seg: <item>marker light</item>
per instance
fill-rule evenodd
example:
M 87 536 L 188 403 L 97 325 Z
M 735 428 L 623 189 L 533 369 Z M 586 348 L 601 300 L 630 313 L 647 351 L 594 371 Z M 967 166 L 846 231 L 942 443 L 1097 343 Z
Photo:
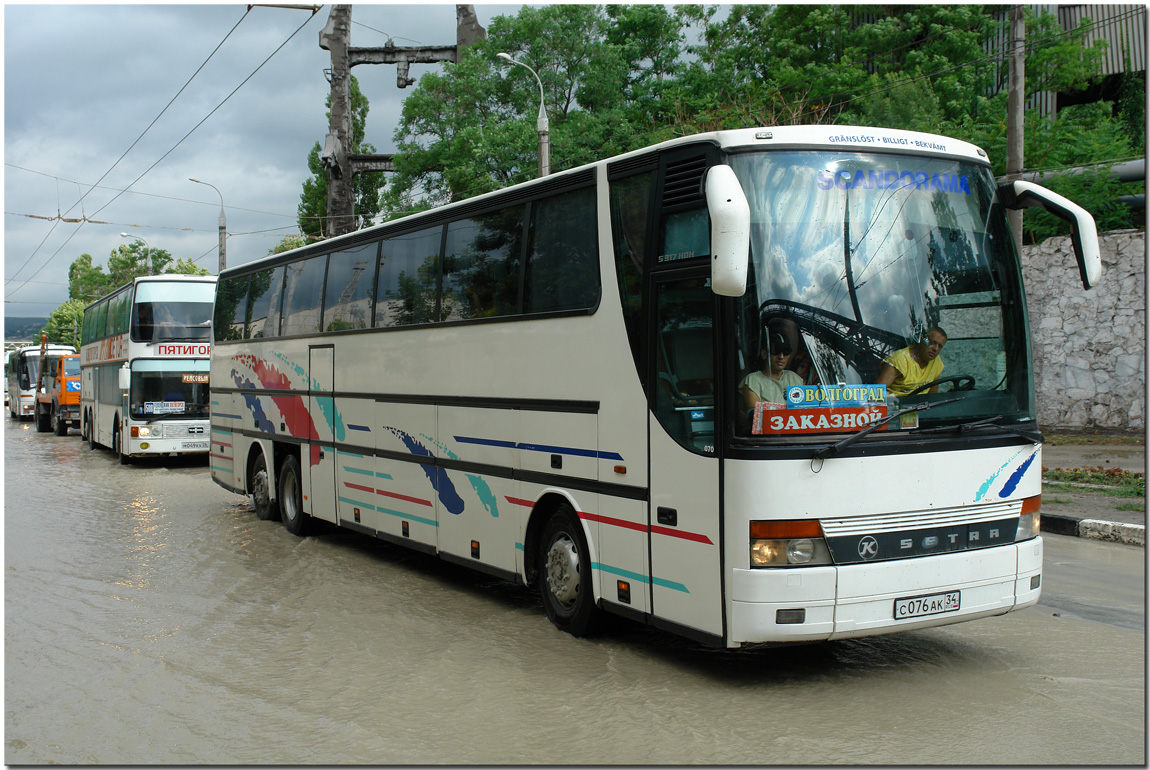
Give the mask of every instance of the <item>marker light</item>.
M 789 520 L 785 521 L 750 521 L 750 566 L 754 568 L 820 565 L 833 563 L 818 520 Z

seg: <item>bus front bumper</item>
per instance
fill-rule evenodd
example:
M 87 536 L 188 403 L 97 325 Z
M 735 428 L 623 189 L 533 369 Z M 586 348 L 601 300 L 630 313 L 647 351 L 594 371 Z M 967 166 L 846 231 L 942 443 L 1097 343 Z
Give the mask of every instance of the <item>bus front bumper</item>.
M 881 634 L 937 626 L 1001 614 L 1037 604 L 1040 594 L 1043 541 L 1040 537 L 1010 545 L 934 556 L 866 564 L 788 569 L 733 569 L 728 620 L 728 643 L 734 647 L 741 643 L 819 641 Z M 900 616 L 909 612 L 932 612 L 928 614 Z

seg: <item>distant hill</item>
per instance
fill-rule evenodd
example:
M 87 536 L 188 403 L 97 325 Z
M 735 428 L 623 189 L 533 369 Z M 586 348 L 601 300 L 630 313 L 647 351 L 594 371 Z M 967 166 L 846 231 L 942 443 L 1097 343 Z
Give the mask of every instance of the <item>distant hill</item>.
M 4 321 L 4 341 L 15 341 L 20 340 L 37 341 L 40 332 L 47 323 L 48 318 L 12 317 L 5 316 Z

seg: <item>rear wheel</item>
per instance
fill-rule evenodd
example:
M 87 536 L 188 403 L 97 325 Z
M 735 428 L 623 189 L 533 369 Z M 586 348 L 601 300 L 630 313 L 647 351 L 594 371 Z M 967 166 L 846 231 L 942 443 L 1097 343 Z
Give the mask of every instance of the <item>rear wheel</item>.
M 271 520 L 280 517 L 276 500 L 272 499 L 272 488 L 265 458 L 263 452 L 259 452 L 254 464 L 251 484 L 253 502 L 257 518 L 261 520 Z
M 310 516 L 302 511 L 302 488 L 299 461 L 292 455 L 288 455 L 280 467 L 278 478 L 278 502 L 282 521 L 285 528 L 291 533 L 301 537 L 307 535 L 310 528 Z
M 564 502 L 550 517 L 544 526 L 537 557 L 537 586 L 543 601 L 548 618 L 555 626 L 576 636 L 589 635 L 597 625 L 598 613 L 594 600 L 591 577 L 591 563 L 582 529 L 572 508 Z
M 96 446 L 95 433 L 90 414 L 88 414 L 82 424 L 82 433 L 87 434 L 82 437 L 86 439 L 90 450 L 95 450 Z

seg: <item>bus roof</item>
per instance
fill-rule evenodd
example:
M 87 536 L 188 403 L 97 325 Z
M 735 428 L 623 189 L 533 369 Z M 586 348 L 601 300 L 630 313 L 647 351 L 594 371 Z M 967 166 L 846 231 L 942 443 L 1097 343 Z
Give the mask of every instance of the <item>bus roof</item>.
M 567 176 L 576 176 L 602 164 L 611 164 L 624 160 L 691 144 L 711 143 L 726 151 L 776 149 L 832 150 L 836 149 L 890 151 L 935 156 L 949 156 L 984 165 L 989 163 L 987 155 L 981 148 L 964 141 L 936 134 L 885 128 L 827 125 L 785 126 L 723 130 L 680 137 L 581 166 L 551 174 L 547 179 L 553 182 Z M 339 248 L 348 241 L 357 242 L 369 233 L 384 229 L 402 228 L 405 222 L 426 216 L 430 211 L 447 212 L 540 184 L 543 180 L 533 179 L 470 198 L 454 202 L 277 254 L 267 256 L 224 270 L 224 274 L 243 273 L 291 259 L 300 252 L 322 252 Z

